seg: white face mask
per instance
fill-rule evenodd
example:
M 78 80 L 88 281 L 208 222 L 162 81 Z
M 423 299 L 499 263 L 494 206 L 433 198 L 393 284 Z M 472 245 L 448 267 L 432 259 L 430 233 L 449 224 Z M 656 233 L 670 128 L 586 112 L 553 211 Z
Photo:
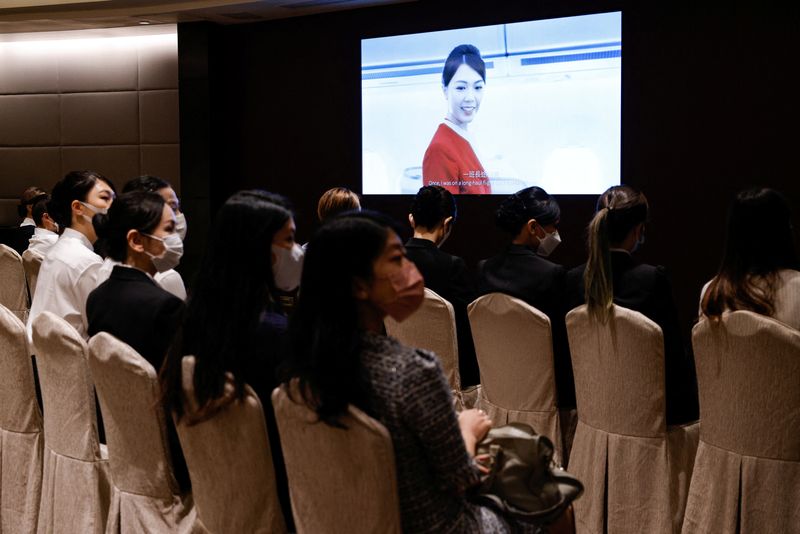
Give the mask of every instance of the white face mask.
M 145 253 L 151 258 L 153 265 L 158 272 L 162 273 L 174 268 L 178 265 L 183 254 L 183 243 L 180 237 L 177 233 L 172 233 L 163 238 L 148 234 L 142 234 L 156 240 L 161 241 L 165 248 L 164 252 L 157 256 L 150 253 L 145 250 Z
M 83 217 L 88 220 L 91 225 L 93 216 L 97 214 L 107 214 L 109 208 L 99 208 L 83 201 L 79 201 L 83 206 L 90 210 L 94 215 L 90 216 L 82 214 Z
M 272 251 L 276 258 L 273 267 L 273 275 L 275 284 L 277 288 L 283 291 L 292 291 L 300 285 L 304 258 L 304 251 L 301 246 L 296 243 L 289 249 L 272 244 Z
M 187 231 L 187 223 L 185 215 L 182 213 L 175 215 L 175 230 L 180 237 L 182 241 L 185 240 Z
M 545 237 L 540 240 L 538 247 L 536 251 L 538 255 L 545 257 L 549 256 L 556 247 L 561 243 L 561 239 L 559 234 L 557 230 L 552 233 L 547 233 Z

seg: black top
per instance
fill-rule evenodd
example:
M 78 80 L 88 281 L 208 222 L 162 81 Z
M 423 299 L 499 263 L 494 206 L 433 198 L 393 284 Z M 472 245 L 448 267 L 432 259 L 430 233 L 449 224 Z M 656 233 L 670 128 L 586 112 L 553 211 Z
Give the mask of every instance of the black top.
M 407 257 L 415 263 L 425 280 L 425 286 L 435 292 L 453 305 L 455 314 L 459 357 L 459 371 L 462 387 L 480 384 L 480 377 L 467 312 L 467 305 L 476 297 L 473 283 L 469 280 L 463 259 L 440 250 L 433 242 L 427 239 L 412 238 L 405 244 Z
M 554 359 L 554 368 L 559 408 L 572 408 L 576 406 L 573 374 L 566 333 L 565 316 L 567 311 L 565 293 L 566 270 L 561 266 L 550 261 L 539 255 L 527 246 L 512 244 L 503 252 L 479 263 L 478 291 L 482 295 L 494 292 L 504 293 L 524 301 L 548 316 L 551 323 Z
M 33 235 L 36 227 L 31 225 L 27 225 L 23 226 L 19 226 L 0 228 L 0 243 L 4 244 L 12 248 L 20 255 L 28 248 L 30 239 Z
M 611 252 L 612 279 L 615 304 L 641 313 L 656 323 L 662 330 L 665 348 L 665 375 L 666 421 L 668 425 L 679 424 L 697 420 L 699 416 L 697 389 L 694 361 L 690 348 L 683 343 L 678 317 L 668 277 L 664 267 L 638 263 L 629 253 L 620 250 Z M 583 274 L 585 270 L 585 264 L 568 271 L 567 284 L 571 308 L 585 303 Z

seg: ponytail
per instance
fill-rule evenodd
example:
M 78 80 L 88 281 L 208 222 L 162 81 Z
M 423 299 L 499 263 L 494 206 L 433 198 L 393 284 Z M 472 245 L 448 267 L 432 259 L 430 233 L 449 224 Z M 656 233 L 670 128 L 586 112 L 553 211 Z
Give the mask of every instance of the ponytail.
M 589 256 L 584 273 L 585 299 L 590 317 L 603 323 L 607 322 L 610 317 L 613 301 L 613 285 L 611 268 L 610 247 L 608 235 L 608 208 L 603 208 L 597 211 L 588 228 L 588 240 Z

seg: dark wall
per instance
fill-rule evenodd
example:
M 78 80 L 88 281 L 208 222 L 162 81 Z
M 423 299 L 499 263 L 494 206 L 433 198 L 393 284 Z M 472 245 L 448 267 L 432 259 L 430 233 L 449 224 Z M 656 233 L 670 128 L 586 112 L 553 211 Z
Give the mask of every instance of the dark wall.
M 452 2 L 443 0 L 399 5 L 253 24 L 221 27 L 205 23 L 180 25 L 182 178 L 185 191 L 193 179 L 200 185 L 192 191 L 205 190 L 211 212 L 237 189 L 259 187 L 286 194 L 296 205 L 299 240 L 306 240 L 315 226 L 316 201 L 323 191 L 338 184 L 360 190 L 360 38 L 616 10 L 623 10 L 622 181 L 643 189 L 651 202 L 652 218 L 640 259 L 668 266 L 682 318 L 688 329 L 695 314 L 700 287 L 714 274 L 722 249 L 725 212 L 734 192 L 750 184 L 762 184 L 781 189 L 796 207 L 800 198 L 800 181 L 795 176 L 799 140 L 794 130 L 799 122 L 795 68 L 800 7 L 781 7 L 781 11 L 730 4 L 724 8 L 671 2 Z M 458 226 L 444 249 L 465 258 L 470 266 L 500 249 L 509 239 L 494 228 L 493 214 L 500 197 L 460 197 Z M 559 197 L 562 208 L 561 234 L 564 241 L 551 258 L 570 267 L 584 262 L 584 228 L 593 212 L 594 198 L 582 196 Z M 404 220 L 411 197 L 399 196 L 367 196 L 362 204 Z M 201 94 L 186 90 L 187 73 Z M 199 84 L 197 69 L 207 75 Z

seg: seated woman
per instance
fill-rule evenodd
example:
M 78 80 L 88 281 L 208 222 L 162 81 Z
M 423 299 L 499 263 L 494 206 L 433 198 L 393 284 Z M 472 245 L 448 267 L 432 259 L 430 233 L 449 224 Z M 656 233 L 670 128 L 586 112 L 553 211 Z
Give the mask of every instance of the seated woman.
M 456 317 L 461 383 L 464 387 L 481 383 L 466 307 L 475 297 L 474 284 L 468 279 L 464 260 L 439 249 L 451 234 L 457 215 L 455 197 L 446 189 L 439 186 L 424 186 L 419 190 L 412 203 L 408 217 L 409 222 L 414 230 L 414 236 L 405 243 L 407 257 L 413 261 L 423 276 L 427 287 L 435 292 L 453 305 Z
M 161 378 L 165 407 L 182 419 L 188 410 L 183 401 L 181 374 L 181 360 L 184 355 L 194 355 L 196 359 L 194 382 L 197 404 L 212 415 L 216 400 L 224 395 L 228 372 L 233 375 L 235 395 L 240 399 L 244 394 L 243 384 L 249 384 L 262 400 L 283 514 L 291 530 L 292 518 L 285 470 L 273 411 L 270 407 L 270 393 L 279 383 L 276 374 L 283 337 L 288 323 L 276 295 L 275 277 L 279 276 L 293 283 L 299 283 L 299 266 L 288 252 L 297 245 L 294 241 L 295 226 L 292 213 L 273 201 L 281 197 L 264 192 L 253 190 L 236 193 L 223 204 L 213 221 L 207 246 L 193 291 L 188 299 L 186 312 L 177 338 L 162 369 Z M 248 250 L 247 261 L 242 261 L 242 250 Z
M 314 408 L 321 421 L 334 426 L 351 403 L 378 420 L 388 429 L 394 445 L 402 527 L 404 533 L 537 532 L 533 525 L 516 525 L 488 508 L 469 503 L 464 496 L 465 490 L 478 482 L 479 471 L 472 459 L 477 442 L 485 436 L 492 422 L 478 410 L 466 410 L 456 415 L 450 390 L 437 359 L 432 353 L 407 347 L 383 334 L 383 320 L 387 314 L 401 322 L 418 308 L 424 296 L 423 280 L 413 263 L 406 258 L 400 238 L 379 215 L 363 214 L 338 217 L 322 227 L 309 242 L 298 305 L 290 324 L 290 352 L 287 379 L 297 382 L 305 403 Z
M 632 254 L 644 240 L 645 226 L 649 209 L 646 196 L 629 185 L 613 186 L 602 194 L 597 201 L 597 211 L 588 228 L 589 259 L 587 263 L 569 271 L 567 283 L 573 307 L 586 302 L 591 316 L 603 322 L 607 321 L 612 303 L 641 313 L 659 325 L 663 333 L 665 352 L 666 421 L 669 426 L 697 420 L 699 415 L 696 379 L 693 357 L 683 342 L 669 280 L 663 267 L 637 263 Z
M 482 295 L 493 292 L 504 293 L 524 301 L 548 316 L 550 320 L 553 340 L 555 375 L 559 408 L 568 409 L 576 407 L 574 382 L 564 319 L 567 309 L 565 305 L 565 282 L 566 270 L 560 265 L 546 259 L 561 241 L 558 231 L 560 219 L 560 207 L 554 198 L 540 187 L 530 187 L 519 191 L 503 201 L 496 213 L 496 224 L 512 237 L 511 244 L 501 253 L 478 264 L 478 292 Z
M 30 336 L 32 321 L 43 311 L 50 311 L 63 318 L 78 331 L 81 336 L 88 339 L 85 308 L 88 295 L 97 285 L 97 275 L 103 260 L 94 252 L 93 245 L 97 239 L 92 220 L 96 213 L 105 213 L 115 199 L 115 190 L 110 181 L 101 174 L 91 171 L 72 171 L 54 186 L 47 212 L 64 231 L 56 243 L 50 249 L 40 268 L 37 285 L 28 320 L 28 330 Z
M 740 192 L 736 197 L 729 212 L 725 249 L 721 265 L 717 274 L 703 289 L 701 299 L 701 315 L 717 321 L 725 311 L 747 310 L 774 318 L 795 329 L 800 329 L 800 267 L 791 217 L 791 207 L 786 198 L 775 190 L 764 188 L 754 188 Z

